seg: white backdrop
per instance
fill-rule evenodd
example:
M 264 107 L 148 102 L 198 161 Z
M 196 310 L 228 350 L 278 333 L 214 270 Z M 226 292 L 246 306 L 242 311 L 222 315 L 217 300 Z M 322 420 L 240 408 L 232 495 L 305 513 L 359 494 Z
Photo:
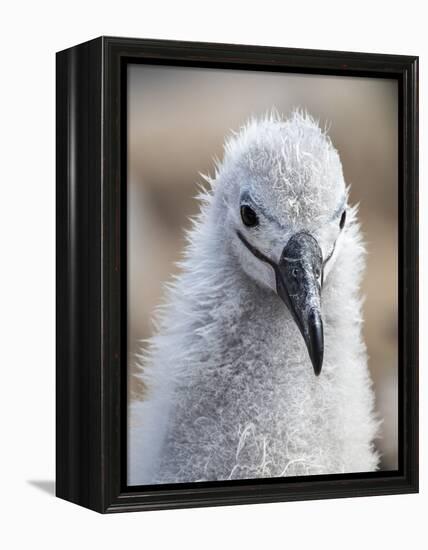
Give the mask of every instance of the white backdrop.
M 329 49 L 421 55 L 421 182 L 425 180 L 424 158 L 427 154 L 425 68 L 428 42 L 422 2 L 364 1 L 353 2 L 308 0 L 300 2 L 266 0 L 253 6 L 246 0 L 209 2 L 197 1 L 93 1 L 55 2 L 41 1 L 4 4 L 0 24 L 1 55 L 0 116 L 1 161 L 0 242 L 1 259 L 0 284 L 1 360 L 0 409 L 1 450 L 0 459 L 1 516 L 0 543 L 4 548 L 110 548 L 139 546 L 149 548 L 267 548 L 271 547 L 328 548 L 402 548 L 420 548 L 427 537 L 425 522 L 428 498 L 425 493 L 427 442 L 426 403 L 428 395 L 424 365 L 427 346 L 421 341 L 421 495 L 368 498 L 100 516 L 52 497 L 54 473 L 54 91 L 54 52 L 99 35 L 111 35 Z M 426 247 L 427 192 L 421 184 L 421 250 Z M 426 326 L 427 294 L 421 284 L 421 334 Z M 425 254 L 421 254 L 421 281 L 425 274 Z

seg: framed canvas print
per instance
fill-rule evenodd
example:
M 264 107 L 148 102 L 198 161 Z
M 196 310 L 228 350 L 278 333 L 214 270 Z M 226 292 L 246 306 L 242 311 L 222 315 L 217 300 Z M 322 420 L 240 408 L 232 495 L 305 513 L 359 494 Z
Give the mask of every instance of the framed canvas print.
M 417 57 L 102 37 L 57 53 L 57 496 L 100 512 L 409 493 L 418 491 L 418 87 Z

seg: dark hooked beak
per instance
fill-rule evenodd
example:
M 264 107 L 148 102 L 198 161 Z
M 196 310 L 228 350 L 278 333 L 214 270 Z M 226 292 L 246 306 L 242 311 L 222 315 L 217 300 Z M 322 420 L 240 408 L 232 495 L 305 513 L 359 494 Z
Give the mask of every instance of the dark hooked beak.
M 320 302 L 321 278 L 323 266 L 321 249 L 314 237 L 303 231 L 292 236 L 283 250 L 276 270 L 276 279 L 277 293 L 285 303 L 290 311 L 305 341 L 314 370 L 315 375 L 319 375 L 322 367 L 324 350 L 323 331 Z

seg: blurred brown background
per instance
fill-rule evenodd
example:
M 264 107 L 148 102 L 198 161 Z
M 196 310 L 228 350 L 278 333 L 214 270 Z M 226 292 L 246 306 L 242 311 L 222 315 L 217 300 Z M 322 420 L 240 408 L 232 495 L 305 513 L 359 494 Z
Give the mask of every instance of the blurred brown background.
M 382 455 L 382 469 L 397 469 L 397 157 L 397 83 L 390 80 L 191 68 L 131 65 L 128 74 L 128 329 L 130 374 L 135 367 L 135 354 L 141 346 L 140 340 L 153 334 L 152 315 L 163 296 L 163 284 L 177 271 L 174 264 L 180 257 L 184 244 L 183 229 L 189 227 L 188 217 L 198 212 L 196 183 L 201 181 L 198 172 L 213 173 L 213 157 L 221 158 L 224 139 L 231 129 L 238 129 L 250 115 L 261 115 L 273 107 L 285 115 L 295 107 L 305 108 L 323 124 L 330 124 L 329 133 L 341 157 L 346 182 L 351 185 L 351 203 L 360 202 L 360 218 L 368 250 L 367 267 L 363 289 L 365 297 L 365 338 L 368 349 L 369 363 L 375 386 L 377 408 L 383 420 L 382 437 L 377 443 Z M 130 375 L 130 397 L 134 396 L 139 389 Z

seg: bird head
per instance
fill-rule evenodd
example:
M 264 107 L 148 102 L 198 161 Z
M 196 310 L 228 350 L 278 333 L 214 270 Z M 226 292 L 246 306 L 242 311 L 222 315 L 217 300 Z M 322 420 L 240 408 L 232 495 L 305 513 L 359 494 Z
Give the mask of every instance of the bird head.
M 347 192 L 339 156 L 327 134 L 309 114 L 296 111 L 286 120 L 274 115 L 250 122 L 226 142 L 223 163 L 219 166 L 216 180 L 221 183 L 222 204 L 227 206 L 226 219 L 221 220 L 228 231 L 228 238 L 238 262 L 245 274 L 261 285 L 274 291 L 289 310 L 303 337 L 316 375 L 321 373 L 324 350 L 324 337 L 322 315 L 322 289 L 338 255 L 343 234 L 346 229 Z

